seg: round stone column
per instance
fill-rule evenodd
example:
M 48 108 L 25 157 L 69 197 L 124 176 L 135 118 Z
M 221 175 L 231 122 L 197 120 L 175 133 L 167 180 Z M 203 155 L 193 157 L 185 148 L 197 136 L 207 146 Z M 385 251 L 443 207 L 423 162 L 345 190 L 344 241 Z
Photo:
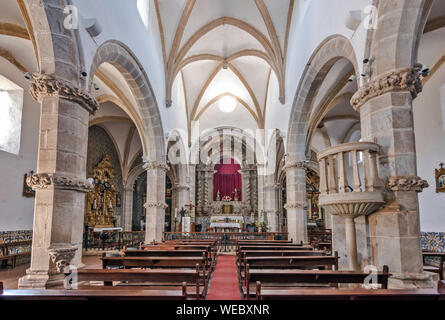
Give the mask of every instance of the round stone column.
M 287 161 L 284 170 L 286 170 L 286 181 L 287 203 L 284 205 L 287 211 L 288 231 L 288 238 L 293 240 L 293 242 L 298 243 L 302 242 L 306 243 L 308 241 L 307 230 L 307 217 L 305 208 L 306 198 L 306 173 L 302 162 L 291 161 Z
M 408 68 L 389 71 L 377 76 L 360 88 L 350 101 L 355 110 L 360 112 L 362 135 L 363 141 L 370 141 L 380 144 L 383 148 L 383 153 L 379 158 L 379 174 L 381 179 L 386 182 L 386 207 L 369 216 L 370 238 L 373 256 L 373 262 L 380 269 L 385 265 L 389 265 L 389 270 L 393 274 L 392 281 L 398 286 L 424 286 L 428 277 L 423 271 L 423 266 L 421 250 L 419 209 L 417 193 L 422 191 L 429 184 L 417 176 L 415 141 L 412 108 L 412 100 L 422 91 L 422 78 L 415 70 Z
M 50 260 L 49 251 L 56 246 L 59 252 L 70 251 L 70 261 L 59 262 L 65 265 L 70 264 L 76 267 L 81 267 L 82 249 L 85 203 L 85 194 L 93 188 L 92 184 L 86 180 L 86 164 L 89 115 L 97 110 L 98 104 L 90 95 L 69 82 L 51 75 L 35 74 L 33 83 L 30 91 L 32 96 L 41 103 L 40 134 L 37 168 L 37 173 L 30 177 L 26 183 L 36 191 L 34 211 L 33 240 L 32 244 L 31 263 L 26 276 L 19 279 L 19 288 L 44 288 L 48 285 Z
M 165 229 L 165 210 L 168 206 L 165 202 L 165 194 L 166 172 L 168 171 L 168 167 L 165 163 L 153 161 L 145 161 L 143 167 L 147 172 L 147 202 L 144 206 L 146 209 L 146 225 L 145 242 L 146 244 L 151 243 L 154 241 L 161 241 L 163 237 L 163 233 Z

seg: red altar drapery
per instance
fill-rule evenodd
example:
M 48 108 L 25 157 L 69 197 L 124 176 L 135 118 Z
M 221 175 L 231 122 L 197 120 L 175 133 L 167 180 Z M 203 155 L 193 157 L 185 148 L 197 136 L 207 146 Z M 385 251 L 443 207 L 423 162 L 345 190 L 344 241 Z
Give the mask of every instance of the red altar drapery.
M 235 195 L 234 193 L 235 187 L 238 191 L 238 200 L 242 201 L 241 196 L 241 174 L 237 171 L 241 169 L 240 164 L 236 163 L 234 159 L 222 159 L 219 163 L 215 165 L 215 170 L 217 171 L 214 175 L 214 184 L 213 186 L 214 200 L 216 200 L 218 190 L 219 190 L 221 199 L 225 196 L 230 196 L 233 200 Z

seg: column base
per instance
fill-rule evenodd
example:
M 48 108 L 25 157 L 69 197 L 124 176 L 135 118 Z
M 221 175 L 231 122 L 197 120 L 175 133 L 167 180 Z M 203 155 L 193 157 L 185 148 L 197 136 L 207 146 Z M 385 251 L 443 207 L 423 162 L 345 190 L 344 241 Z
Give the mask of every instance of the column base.
M 432 274 L 426 272 L 419 274 L 402 274 L 392 273 L 392 275 L 389 279 L 388 284 L 389 289 L 416 289 L 435 288 L 437 284 L 434 280 Z
M 26 269 L 26 275 L 20 278 L 18 284 L 18 288 L 21 289 L 46 289 L 46 285 L 49 279 L 49 276 L 48 271 L 34 271 L 30 269 Z

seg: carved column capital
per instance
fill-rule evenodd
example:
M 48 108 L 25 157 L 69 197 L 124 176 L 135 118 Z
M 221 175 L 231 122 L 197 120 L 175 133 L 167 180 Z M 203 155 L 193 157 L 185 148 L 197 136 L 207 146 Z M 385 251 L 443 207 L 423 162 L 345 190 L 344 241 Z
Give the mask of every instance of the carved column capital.
M 387 185 L 387 189 L 394 191 L 411 191 L 422 192 L 424 188 L 429 187 L 428 181 L 424 180 L 417 176 L 393 176 L 388 178 Z
M 27 185 L 34 190 L 39 189 L 46 189 L 51 188 L 67 190 L 73 190 L 86 193 L 92 190 L 94 187 L 92 183 L 86 179 L 80 179 L 56 174 L 38 173 L 28 177 L 26 180 Z
M 44 97 L 57 97 L 78 103 L 80 105 L 90 113 L 94 114 L 99 107 L 98 102 L 87 92 L 79 88 L 68 81 L 56 77 L 52 75 L 38 73 L 34 73 L 32 77 L 34 81 L 31 85 L 30 89 L 30 93 L 36 101 L 41 102 Z
M 362 86 L 354 95 L 351 100 L 352 107 L 357 111 L 368 101 L 374 98 L 389 92 L 396 92 L 409 91 L 414 99 L 422 90 L 422 76 L 411 68 L 406 68 L 404 69 L 394 70 L 390 72 L 386 73 Z
M 144 204 L 144 207 L 148 209 L 151 208 L 156 208 L 165 210 L 169 206 L 166 203 L 162 202 L 148 202 Z
M 288 161 L 290 162 L 286 162 L 283 168 L 284 171 L 288 170 L 292 168 L 301 169 L 305 169 L 305 163 L 302 161 Z
M 76 253 L 77 247 L 70 244 L 55 244 L 50 246 L 47 250 L 50 256 L 52 262 L 55 263 L 58 273 L 65 273 L 65 269 L 69 266 Z
M 190 185 L 184 184 L 175 184 L 175 187 L 174 188 L 179 191 L 180 190 L 186 190 L 186 191 L 190 190 L 191 186 L 190 188 Z
M 284 207 L 286 210 L 293 209 L 304 209 L 305 205 L 305 203 L 301 202 L 289 202 L 285 204 Z
M 166 164 L 161 162 L 155 161 L 145 161 L 143 167 L 143 169 L 147 170 L 162 170 L 166 172 L 169 170 L 169 166 Z

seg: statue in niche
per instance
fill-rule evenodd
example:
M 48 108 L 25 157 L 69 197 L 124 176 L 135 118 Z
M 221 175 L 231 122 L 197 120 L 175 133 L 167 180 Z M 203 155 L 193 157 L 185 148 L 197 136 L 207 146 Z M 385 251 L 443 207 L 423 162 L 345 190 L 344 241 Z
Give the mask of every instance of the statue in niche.
M 234 201 L 239 201 L 239 190 L 236 188 L 235 187 L 233 194 L 234 192 Z
M 218 189 L 216 196 L 216 201 L 221 201 L 221 195 L 219 190 Z

